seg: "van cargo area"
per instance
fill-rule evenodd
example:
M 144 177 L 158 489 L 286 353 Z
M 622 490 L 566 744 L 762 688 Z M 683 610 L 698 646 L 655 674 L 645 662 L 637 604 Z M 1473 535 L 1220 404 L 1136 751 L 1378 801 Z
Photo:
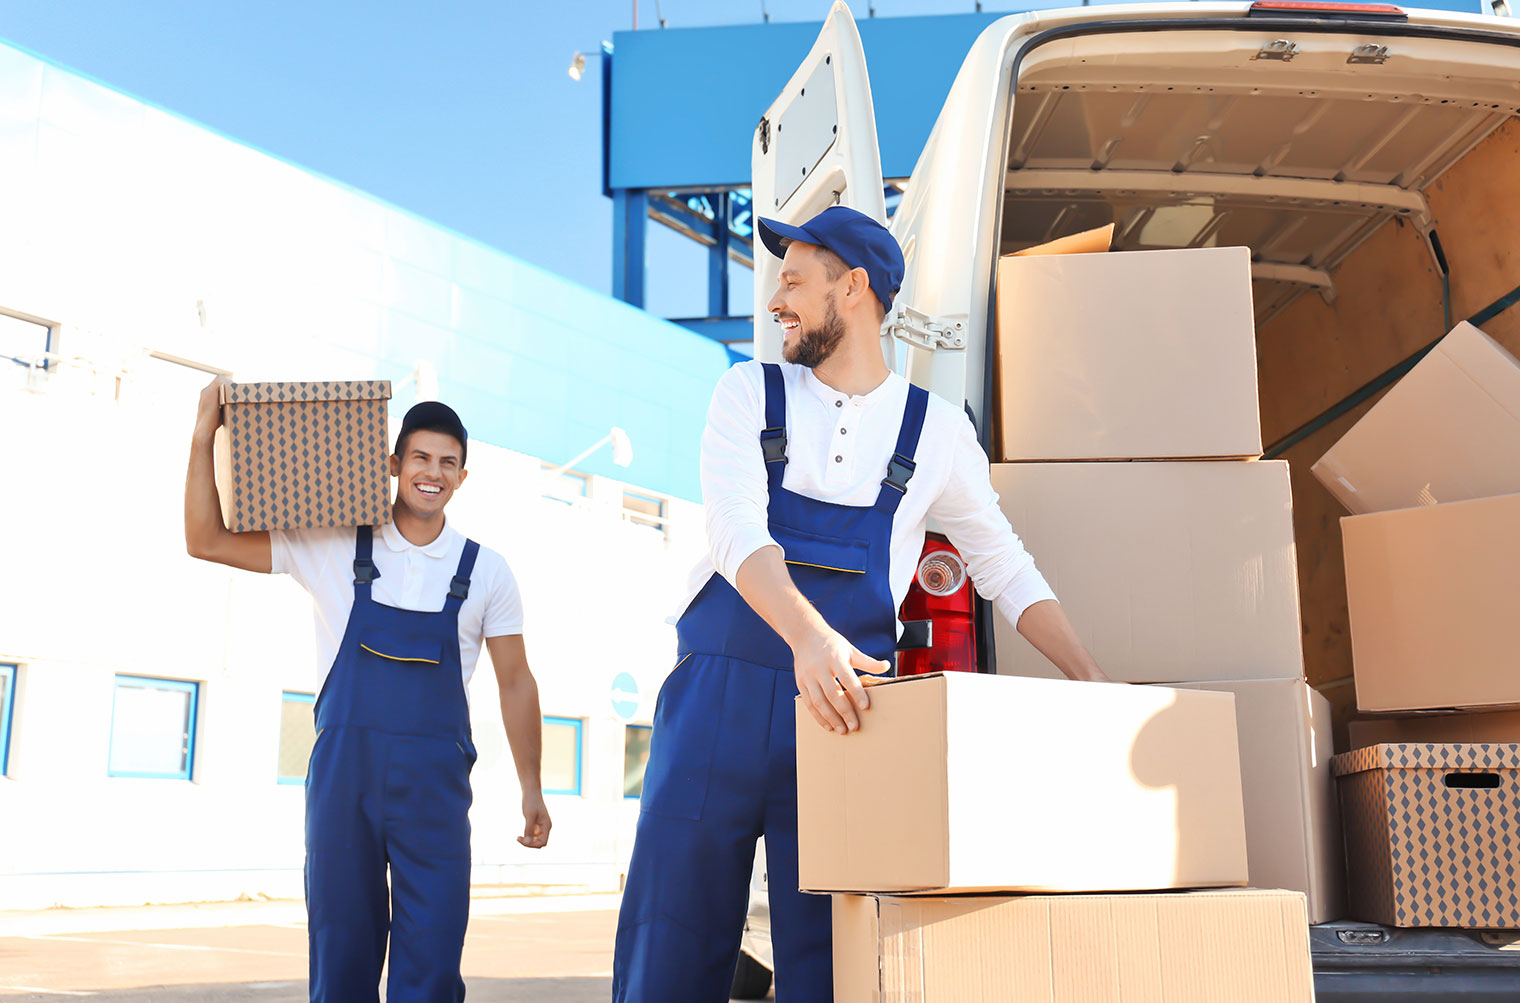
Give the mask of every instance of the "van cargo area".
M 1082 34 L 1029 53 L 1018 78 L 1007 151 L 1000 254 L 1111 223 L 1115 251 L 1243 245 L 1250 248 L 1257 333 L 1260 415 L 1266 457 L 1287 459 L 1291 473 L 1306 677 L 1334 706 L 1338 750 L 1355 702 L 1339 519 L 1346 511 L 1310 473 L 1312 464 L 1457 322 L 1468 318 L 1512 352 L 1520 351 L 1520 309 L 1508 309 L 1520 286 L 1520 48 L 1494 42 L 1348 32 L 1295 34 L 1283 52 L 1271 36 L 1244 31 L 1190 30 L 1180 20 L 1175 30 Z

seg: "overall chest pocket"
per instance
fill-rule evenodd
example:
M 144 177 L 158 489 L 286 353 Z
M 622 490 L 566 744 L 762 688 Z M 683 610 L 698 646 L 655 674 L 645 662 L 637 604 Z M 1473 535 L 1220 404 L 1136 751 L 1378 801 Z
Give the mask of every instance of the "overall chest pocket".
M 371 630 L 363 633 L 358 640 L 362 655 L 379 659 L 397 666 L 408 665 L 418 668 L 431 668 L 441 664 L 444 656 L 444 642 L 436 637 L 414 636 Z
M 865 574 L 868 568 L 869 545 L 863 540 L 823 536 L 803 530 L 774 524 L 769 527 L 772 538 L 783 548 L 785 561 L 788 565 L 830 572 L 853 574 Z

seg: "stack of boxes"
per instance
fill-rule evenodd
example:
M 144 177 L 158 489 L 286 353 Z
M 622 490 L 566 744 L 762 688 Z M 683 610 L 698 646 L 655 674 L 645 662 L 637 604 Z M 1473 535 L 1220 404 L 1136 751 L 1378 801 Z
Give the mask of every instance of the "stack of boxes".
M 798 728 L 801 881 L 805 890 L 835 892 L 836 999 L 1010 999 L 1305 1000 L 1312 999 L 1306 925 L 1341 915 L 1340 841 L 1331 779 L 1329 706 L 1304 683 L 1290 483 L 1286 463 L 1262 461 L 1249 251 L 1233 248 L 1107 254 L 1078 242 L 1078 253 L 1020 254 L 998 263 L 999 384 L 992 480 L 1003 505 L 1098 663 L 1125 687 L 1069 682 L 1009 624 L 996 624 L 997 676 L 914 677 L 877 687 L 862 731 L 848 737 L 824 733 L 803 713 Z
M 1520 840 L 1520 711 L 1494 709 L 1520 704 L 1520 475 L 1520 362 L 1476 328 L 1462 323 L 1387 393 L 1312 469 L 1321 482 L 1354 514 L 1342 519 L 1357 706 L 1368 718 L 1349 723 L 1350 753 L 1334 759 L 1347 840 L 1351 916 L 1392 925 L 1520 929 L 1520 896 L 1514 873 Z
M 1262 459 L 1249 250 L 1230 247 L 1148 252 L 1010 256 L 1000 261 L 998 283 L 999 390 L 992 480 L 1008 519 L 1027 545 L 1098 664 L 1115 680 L 1229 692 L 1236 696 L 1251 886 L 1304 892 L 1312 923 L 1338 918 L 1343 908 L 1341 856 L 1332 779 L 1330 707 L 1305 681 L 1288 464 Z M 1058 678 L 1057 669 L 1000 617 L 995 626 L 998 673 Z
M 797 731 L 800 885 L 807 891 L 835 893 L 835 999 L 843 1003 L 908 999 L 1149 999 L 1164 1003 L 1311 1000 L 1305 900 L 1295 892 L 1246 890 L 1247 865 L 1234 706 L 1230 693 L 953 673 L 905 678 L 875 687 L 861 730 L 847 737 L 823 731 L 799 705 Z

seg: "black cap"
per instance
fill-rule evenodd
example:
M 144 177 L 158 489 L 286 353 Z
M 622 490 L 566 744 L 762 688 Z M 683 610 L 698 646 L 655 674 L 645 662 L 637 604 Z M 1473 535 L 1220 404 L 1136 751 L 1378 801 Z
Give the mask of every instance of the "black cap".
M 460 466 L 464 466 L 466 456 L 468 439 L 466 430 L 456 412 L 444 403 L 433 401 L 424 401 L 413 406 L 405 415 L 397 439 L 395 451 L 399 454 L 403 442 L 411 432 L 419 430 L 438 431 L 455 437 L 461 444 Z

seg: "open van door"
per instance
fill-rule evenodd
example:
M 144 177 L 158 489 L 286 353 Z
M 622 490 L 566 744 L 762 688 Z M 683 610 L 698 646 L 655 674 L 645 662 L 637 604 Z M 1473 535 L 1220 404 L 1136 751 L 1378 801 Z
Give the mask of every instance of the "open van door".
M 870 84 L 859 34 L 851 12 L 843 0 L 836 0 L 812 49 L 757 125 L 752 150 L 753 211 L 756 216 L 798 225 L 832 205 L 841 203 L 886 223 L 884 189 Z M 755 260 L 755 357 L 764 361 L 781 361 L 781 328 L 763 308 L 775 291 L 781 263 L 759 245 L 758 233 Z

